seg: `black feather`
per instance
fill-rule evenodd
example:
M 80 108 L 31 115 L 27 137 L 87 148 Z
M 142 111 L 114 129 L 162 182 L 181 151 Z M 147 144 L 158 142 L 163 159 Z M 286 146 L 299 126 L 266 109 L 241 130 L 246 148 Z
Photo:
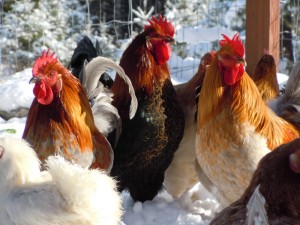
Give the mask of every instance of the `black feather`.
M 84 62 L 86 59 L 88 63 L 89 62 L 94 58 L 102 55 L 102 52 L 100 46 L 98 42 L 96 44 L 96 49 L 94 46 L 92 42 L 89 37 L 85 36 L 84 36 L 82 40 L 79 41 L 76 48 L 75 49 L 71 58 L 70 65 L 69 63 L 68 69 L 70 69 L 72 73 L 75 77 L 79 78 L 79 75 L 83 67 Z

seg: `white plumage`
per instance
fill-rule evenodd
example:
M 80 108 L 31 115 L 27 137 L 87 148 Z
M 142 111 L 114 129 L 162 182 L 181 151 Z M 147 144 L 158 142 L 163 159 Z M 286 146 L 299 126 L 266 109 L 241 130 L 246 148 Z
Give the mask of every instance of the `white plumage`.
M 122 215 L 121 200 L 119 195 L 116 191 L 116 182 L 104 172 L 97 170 L 84 169 L 77 165 L 68 162 L 59 156 L 50 156 L 46 161 L 46 171 L 41 172 L 40 167 L 40 163 L 34 151 L 24 139 L 2 138 L 0 142 L 0 225 L 91 225 L 119 225 Z
M 262 194 L 260 193 L 259 189 L 259 185 L 258 185 L 252 195 L 247 205 L 247 225 L 267 225 L 269 224 L 266 210 L 265 205 L 266 205 L 266 201 Z
M 118 64 L 113 61 L 109 59 L 104 57 L 99 56 L 94 58 L 88 63 L 85 61 L 81 75 L 82 79 L 82 84 L 86 91 L 89 100 L 93 101 L 92 106 L 92 110 L 95 122 L 95 124 L 102 134 L 103 133 L 106 137 L 114 130 L 116 131 L 115 138 L 114 142 L 116 143 L 118 139 L 122 129 L 122 124 L 121 119 L 116 108 L 112 104 L 113 98 L 112 100 L 113 95 L 112 91 L 104 86 L 99 80 L 100 76 L 105 72 L 110 69 L 116 71 L 128 86 L 128 89 L 131 96 L 131 103 L 129 117 L 132 119 L 136 113 L 138 104 L 134 89 L 132 85 L 131 81 L 122 68 Z

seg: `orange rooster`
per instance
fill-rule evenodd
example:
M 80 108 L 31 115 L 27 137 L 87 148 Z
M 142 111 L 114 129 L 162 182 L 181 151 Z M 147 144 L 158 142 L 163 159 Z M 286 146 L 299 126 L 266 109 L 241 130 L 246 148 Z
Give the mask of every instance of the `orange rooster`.
M 224 35 L 220 42 L 221 48 L 215 54 L 215 56 L 210 65 L 207 69 L 199 99 L 197 122 L 196 147 L 196 151 L 198 162 L 202 170 L 217 188 L 224 198 L 220 200 L 222 205 L 225 206 L 238 199 L 249 184 L 250 180 L 259 161 L 263 156 L 281 144 L 288 142 L 298 137 L 299 133 L 294 126 L 276 115 L 263 101 L 256 85 L 246 72 L 244 68 L 245 62 L 243 58 L 244 54 L 244 47 L 238 33 L 231 39 Z
M 260 93 L 261 93 L 263 100 L 267 103 L 271 100 L 277 98 L 279 94 L 279 85 L 277 79 L 276 66 L 274 57 L 265 50 L 264 54 L 260 59 L 255 68 L 254 71 L 252 78 L 253 80 L 256 84 Z
M 257 224 L 268 225 L 281 225 L 285 224 L 296 225 L 300 223 L 300 149 L 300 140 L 299 138 L 291 142 L 280 146 L 273 151 L 269 153 L 261 159 L 249 185 L 240 199 L 221 211 L 210 223 L 210 225 L 226 225 L 230 224 L 241 225 Z
M 138 108 L 136 113 L 132 120 L 129 120 L 129 104 L 130 97 L 128 93 L 128 88 L 118 74 L 112 87 L 114 104 L 118 110 L 122 120 L 122 132 L 118 142 L 114 150 L 114 164 L 111 173 L 111 175 L 116 177 L 119 182 L 119 191 L 127 189 L 134 200 L 143 202 L 147 200 L 152 200 L 162 188 L 163 184 L 165 171 L 171 163 L 174 153 L 178 147 L 183 135 L 184 123 L 184 116 L 173 86 L 171 82 L 169 69 L 167 63 L 171 54 L 171 46 L 168 44 L 174 42 L 174 26 L 166 19 L 153 17 L 153 20 L 149 20 L 150 25 L 145 26 L 145 30 L 134 38 L 132 42 L 124 52 L 120 61 L 120 65 L 131 80 L 138 100 Z
M 95 125 L 93 116 L 89 102 L 85 92 L 78 79 L 69 72 L 58 60 L 53 54 L 49 54 L 49 49 L 47 52 L 43 52 L 42 56 L 37 59 L 32 70 L 33 76 L 29 83 L 36 83 L 33 92 L 35 96 L 29 111 L 23 135 L 23 138 L 29 142 L 37 152 L 39 158 L 42 162 L 50 155 L 58 154 L 64 156 L 65 159 L 75 162 L 84 167 L 100 168 L 108 171 L 112 168 L 113 153 L 110 145 L 106 138 L 98 130 Z
M 212 53 L 206 53 L 201 59 L 198 69 L 196 73 L 190 80 L 183 84 L 175 85 L 175 90 L 180 104 L 184 112 L 185 122 L 184 135 L 176 152 L 175 153 L 174 158 L 170 166 L 166 171 L 164 184 L 167 191 L 174 197 L 180 197 L 183 193 L 196 184 L 198 180 L 194 165 L 196 160 L 195 149 L 196 121 L 195 117 L 196 113 L 197 105 L 196 99 L 198 99 L 198 95 L 201 90 L 207 66 L 210 62 L 212 58 Z

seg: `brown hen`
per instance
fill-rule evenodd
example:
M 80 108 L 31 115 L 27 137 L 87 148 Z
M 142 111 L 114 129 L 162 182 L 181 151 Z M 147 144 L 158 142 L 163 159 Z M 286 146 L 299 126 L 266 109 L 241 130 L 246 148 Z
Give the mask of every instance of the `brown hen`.
M 252 78 L 256 85 L 257 85 L 258 89 L 261 94 L 263 100 L 267 103 L 271 100 L 277 98 L 279 94 L 279 86 L 277 78 L 276 66 L 274 57 L 266 51 L 265 51 L 264 55 L 261 57 L 255 68 Z

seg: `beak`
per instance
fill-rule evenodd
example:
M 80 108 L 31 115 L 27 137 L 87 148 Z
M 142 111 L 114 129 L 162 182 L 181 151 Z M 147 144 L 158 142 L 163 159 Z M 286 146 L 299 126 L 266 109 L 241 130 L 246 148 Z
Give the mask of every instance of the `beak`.
M 166 43 L 167 42 L 171 44 L 176 45 L 176 43 L 175 39 L 171 38 L 172 37 L 167 37 L 166 39 Z
M 41 79 L 38 77 L 32 77 L 29 82 L 29 84 L 38 83 L 39 83 Z
M 247 64 L 244 58 L 238 58 L 237 61 L 239 63 L 246 67 L 247 65 Z

